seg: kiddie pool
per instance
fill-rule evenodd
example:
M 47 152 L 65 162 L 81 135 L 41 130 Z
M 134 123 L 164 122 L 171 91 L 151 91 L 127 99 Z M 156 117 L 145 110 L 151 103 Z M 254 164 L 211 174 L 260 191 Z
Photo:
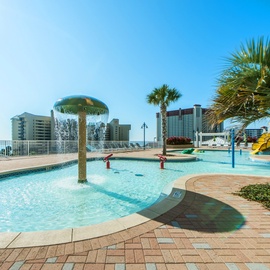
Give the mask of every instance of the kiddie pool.
M 119 159 L 111 160 L 111 170 L 105 170 L 102 160 L 89 161 L 87 165 L 88 177 L 88 184 L 77 184 L 77 168 L 76 164 L 59 169 L 47 171 L 25 173 L 3 177 L 0 182 L 0 196 L 1 200 L 0 211 L 0 232 L 22 232 L 56 230 L 86 226 L 97 224 L 127 216 L 147 208 L 166 197 L 170 193 L 174 181 L 179 178 L 190 174 L 213 173 L 247 174 L 254 175 L 269 175 L 270 170 L 267 164 L 253 162 L 249 157 L 249 153 L 236 151 L 235 156 L 235 169 L 231 165 L 231 153 L 227 151 L 206 151 L 202 153 L 193 153 L 198 157 L 198 161 L 192 162 L 166 162 L 165 170 L 160 170 L 158 162 L 123 160 Z

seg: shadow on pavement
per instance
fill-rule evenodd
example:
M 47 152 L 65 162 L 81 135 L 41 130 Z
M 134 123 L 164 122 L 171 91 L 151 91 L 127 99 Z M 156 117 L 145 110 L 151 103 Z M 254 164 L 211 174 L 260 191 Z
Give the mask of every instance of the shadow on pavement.
M 220 232 L 228 232 L 237 230 L 241 228 L 245 223 L 245 218 L 239 211 L 227 204 L 214 198 L 190 191 L 186 191 L 186 194 L 183 200 L 175 207 L 156 219 L 157 221 L 161 221 L 178 228 L 193 230 L 203 232 L 213 233 Z

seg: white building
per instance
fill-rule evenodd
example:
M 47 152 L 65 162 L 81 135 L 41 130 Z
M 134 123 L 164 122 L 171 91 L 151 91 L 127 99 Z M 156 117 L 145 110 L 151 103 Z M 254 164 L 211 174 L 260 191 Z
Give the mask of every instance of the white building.
M 131 125 L 129 124 L 119 124 L 119 119 L 114 119 L 109 123 L 107 124 L 106 129 L 106 135 L 105 140 L 108 141 L 129 141 L 129 132 L 131 129 Z
M 31 114 L 26 112 L 20 115 L 17 115 L 11 118 L 12 124 L 12 140 L 52 140 L 59 139 L 60 136 L 62 140 L 77 140 L 77 122 L 73 119 L 67 119 L 64 121 L 58 123 L 59 128 L 55 128 L 56 120 L 53 111 L 51 111 L 51 116 L 42 116 Z M 114 119 L 106 125 L 102 123 L 98 123 L 95 125 L 91 125 L 87 126 L 88 132 L 88 140 L 96 140 L 117 141 L 129 141 L 129 132 L 132 126 L 128 124 L 119 124 L 119 119 Z M 56 137 L 55 132 L 58 132 Z M 104 130 L 106 130 L 104 135 Z M 57 130 L 61 129 L 62 131 Z
M 22 114 L 14 116 L 15 117 L 11 118 L 12 124 L 12 140 L 51 140 L 51 127 L 52 123 L 51 118 L 50 116 L 42 116 L 31 114 L 26 112 Z

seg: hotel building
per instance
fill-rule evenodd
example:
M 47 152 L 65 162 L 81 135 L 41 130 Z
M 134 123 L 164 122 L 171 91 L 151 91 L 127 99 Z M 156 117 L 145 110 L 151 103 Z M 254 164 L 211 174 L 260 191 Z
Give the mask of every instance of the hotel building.
M 44 116 L 34 115 L 26 112 L 22 114 L 14 116 L 15 117 L 11 118 L 12 124 L 12 140 L 51 140 L 51 126 L 52 122 L 50 116 Z
M 55 119 L 53 111 L 51 111 L 51 116 L 41 116 L 32 114 L 26 112 L 20 115 L 17 115 L 11 118 L 12 124 L 12 140 L 48 140 L 55 140 L 57 136 L 55 134 Z M 110 123 L 106 124 L 105 133 L 103 136 L 101 129 L 98 133 L 95 125 L 90 125 L 87 127 L 88 131 L 88 140 L 94 139 L 95 136 L 92 136 L 92 133 L 97 135 L 95 140 L 118 141 L 129 141 L 129 132 L 131 129 L 131 125 L 127 125 L 119 124 L 119 119 L 113 119 Z M 61 126 L 66 129 L 65 136 L 60 136 L 62 140 L 77 140 L 77 125 L 73 119 L 65 122 L 68 122 Z M 66 135 L 67 132 L 70 135 Z
M 207 123 L 205 113 L 209 110 L 205 108 L 201 108 L 201 105 L 195 104 L 193 108 L 181 109 L 171 111 L 167 111 L 167 137 L 178 136 L 182 136 L 190 138 L 192 140 L 194 140 L 195 133 L 196 131 L 205 133 L 216 132 L 223 132 L 224 127 L 222 123 L 218 125 L 213 129 L 210 127 L 211 126 Z M 160 113 L 156 113 L 157 136 L 157 140 L 162 142 L 162 134 L 161 117 Z

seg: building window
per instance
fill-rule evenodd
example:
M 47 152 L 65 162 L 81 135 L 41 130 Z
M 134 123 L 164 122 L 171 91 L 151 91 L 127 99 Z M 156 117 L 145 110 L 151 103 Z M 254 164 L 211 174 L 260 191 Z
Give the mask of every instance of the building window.
M 200 117 L 201 116 L 200 113 L 201 112 L 201 108 L 196 108 L 196 117 Z

